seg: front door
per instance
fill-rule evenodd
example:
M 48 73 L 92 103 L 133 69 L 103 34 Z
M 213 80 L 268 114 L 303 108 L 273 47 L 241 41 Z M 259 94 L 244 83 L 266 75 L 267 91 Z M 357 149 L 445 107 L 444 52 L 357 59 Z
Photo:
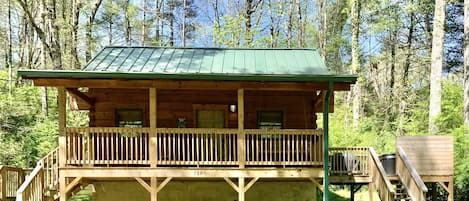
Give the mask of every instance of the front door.
M 196 123 L 197 128 L 224 128 L 225 126 L 225 111 L 223 110 L 198 110 L 196 115 L 197 125 Z

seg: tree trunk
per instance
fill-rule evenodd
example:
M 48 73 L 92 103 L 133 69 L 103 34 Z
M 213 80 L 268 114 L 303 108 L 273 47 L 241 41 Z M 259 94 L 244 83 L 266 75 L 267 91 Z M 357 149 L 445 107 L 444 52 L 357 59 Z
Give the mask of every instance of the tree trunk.
M 93 41 L 92 37 L 93 25 L 97 12 L 102 2 L 102 0 L 97 0 L 93 6 L 91 10 L 91 13 L 89 17 L 88 18 L 86 26 L 86 45 L 85 58 L 87 62 L 91 60 L 92 45 Z
M 49 106 L 48 104 L 47 87 L 42 87 L 41 94 L 41 107 L 42 113 L 46 119 L 48 116 L 48 106 Z
M 322 57 L 324 61 L 326 58 L 327 50 L 326 52 L 327 40 L 327 14 L 326 16 L 327 10 L 327 5 L 325 0 L 319 0 L 318 3 L 317 7 L 318 11 L 318 24 L 319 28 L 318 32 L 319 32 L 318 36 L 318 40 L 320 52 L 321 57 Z
M 12 53 L 12 17 L 11 8 L 12 10 L 11 4 L 11 0 L 8 0 L 8 15 L 8 25 L 7 44 L 7 49 L 8 47 L 5 57 L 5 62 L 8 69 L 8 91 L 9 103 L 11 103 L 12 94 L 13 80 L 13 72 Z
M 254 13 L 253 6 L 254 8 L 253 2 L 254 4 L 253 0 L 246 0 L 245 5 L 245 45 L 243 46 L 248 47 L 250 47 L 252 43 L 252 32 L 251 27 L 252 29 L 252 24 L 251 19 L 252 21 L 252 14 Z
M 408 84 L 409 71 L 411 63 L 412 50 L 413 40 L 413 36 L 415 24 L 415 15 L 412 11 L 410 14 L 410 20 L 408 33 L 407 38 L 406 52 L 407 51 L 404 65 L 404 69 L 401 82 L 401 97 L 399 103 L 399 109 L 398 107 L 399 112 L 398 117 L 399 117 L 397 131 L 397 135 L 400 136 L 404 135 L 404 127 L 406 115 L 407 106 Z M 411 4 L 412 3 L 414 2 L 411 0 Z
M 469 0 L 464 0 L 464 122 L 467 128 L 469 128 Z
M 432 42 L 431 60 L 430 93 L 429 118 L 429 130 L 430 134 L 435 134 L 439 131 L 435 121 L 437 117 L 441 111 L 441 84 L 443 57 L 443 52 L 444 32 L 445 14 L 446 0 L 435 0 L 435 10 L 433 27 Z
M 298 31 L 297 29 L 298 34 L 298 38 L 297 45 L 298 43 L 298 48 L 302 48 L 304 46 L 303 29 L 303 22 L 302 9 L 300 0 L 296 0 L 297 15 Z
M 51 60 L 53 64 L 53 68 L 56 70 L 61 70 L 63 69 L 62 62 L 62 56 L 60 42 L 60 36 L 59 34 L 60 32 L 57 20 L 56 7 L 56 1 L 54 0 L 49 0 L 49 4 L 48 8 L 49 12 L 48 17 L 49 15 L 48 20 L 50 35 L 50 54 Z
M 129 46 L 131 45 L 131 27 L 128 6 L 129 8 L 129 0 L 126 0 L 124 4 L 124 19 L 125 29 L 124 27 L 125 33 L 125 37 L 126 45 Z
M 146 19 L 147 21 L 146 16 L 147 4 L 146 0 L 143 0 L 143 7 L 142 24 L 141 38 L 140 42 L 141 46 L 145 46 L 145 42 L 147 37 L 146 35 L 147 35 Z M 126 14 L 127 16 L 127 12 L 126 10 Z
M 113 35 L 112 31 L 113 27 L 112 24 L 113 26 L 113 21 L 112 19 L 107 23 L 109 23 L 108 28 L 108 45 L 112 45 L 113 39 Z
M 294 5 L 293 0 L 290 0 L 290 8 L 288 16 L 287 31 L 287 47 L 290 48 L 292 47 L 292 38 L 293 20 L 293 15 Z
M 160 29 L 161 13 L 160 8 L 161 10 L 161 3 L 164 1 L 162 0 L 155 0 L 155 41 L 157 46 L 161 46 Z
M 170 14 L 169 21 L 170 30 L 169 43 L 171 47 L 174 46 L 174 39 L 175 41 L 174 34 L 175 30 L 174 23 L 175 18 L 174 11 L 175 7 L 174 2 L 174 0 L 171 0 L 170 4 L 169 5 L 169 10 Z
M 352 64 L 351 69 L 353 74 L 360 75 L 361 71 L 360 72 L 359 51 L 359 29 L 360 23 L 359 19 L 360 13 L 360 4 L 359 0 L 352 0 L 351 10 L 352 26 L 352 46 L 351 44 L 352 52 Z M 354 128 L 357 128 L 361 113 L 361 83 L 359 78 L 357 82 L 353 87 L 351 91 L 352 101 L 352 124 Z
M 275 43 L 276 39 L 275 32 L 275 22 L 273 10 L 272 0 L 269 0 L 269 16 L 270 22 L 269 26 L 270 42 L 270 47 L 273 48 L 276 46 Z
M 78 57 L 77 47 L 78 43 L 78 36 L 79 20 L 81 5 L 82 5 L 80 0 L 73 0 L 72 7 L 73 7 L 72 12 L 72 25 L 73 23 L 72 32 L 72 38 L 71 43 L 72 41 L 71 48 L 71 67 L 75 69 L 79 69 L 80 67 L 80 63 Z
M 186 26 L 185 28 L 186 24 L 186 0 L 183 0 L 183 6 L 182 23 L 182 29 L 181 34 L 182 46 L 185 47 L 186 47 Z

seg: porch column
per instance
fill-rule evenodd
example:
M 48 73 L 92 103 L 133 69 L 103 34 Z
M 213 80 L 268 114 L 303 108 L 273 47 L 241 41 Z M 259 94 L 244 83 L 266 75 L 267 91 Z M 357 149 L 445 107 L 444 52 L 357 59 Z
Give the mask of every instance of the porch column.
M 149 145 L 149 152 L 150 166 L 152 167 L 156 167 L 157 165 L 157 151 L 156 153 L 157 147 L 157 135 L 156 131 L 157 125 L 157 95 L 156 88 L 150 88 L 149 93 L 149 111 L 150 109 L 149 115 L 150 125 L 150 129 L 149 138 L 150 136 Z
M 328 89 L 326 93 L 325 98 L 323 102 L 324 103 L 323 107 L 324 107 L 323 114 L 323 118 L 324 140 L 324 160 L 323 158 L 324 164 L 323 163 L 324 170 L 324 181 L 323 179 L 324 193 L 323 200 L 326 201 L 330 200 L 329 199 L 329 151 L 329 121 L 328 123 L 329 117 L 329 106 L 330 98 L 333 92 L 333 85 L 334 85 L 333 81 L 329 81 L 328 84 Z
M 246 163 L 245 156 L 245 143 L 244 122 L 244 89 L 240 88 L 242 89 L 238 89 L 237 95 L 238 101 L 237 99 L 238 105 L 238 136 L 237 141 L 238 149 L 237 147 L 238 155 L 239 168 L 244 168 Z
M 58 161 L 59 165 L 59 197 L 60 201 L 65 201 L 67 200 L 66 193 L 66 178 L 60 175 L 60 168 L 62 168 L 66 166 L 66 130 L 65 132 L 66 124 L 66 89 L 63 87 L 58 87 L 58 115 L 59 137 L 58 141 L 59 145 Z
M 65 167 L 66 161 L 66 130 L 65 132 L 66 124 L 66 91 L 64 87 L 58 87 L 58 115 L 59 137 L 58 141 L 59 145 L 59 167 Z

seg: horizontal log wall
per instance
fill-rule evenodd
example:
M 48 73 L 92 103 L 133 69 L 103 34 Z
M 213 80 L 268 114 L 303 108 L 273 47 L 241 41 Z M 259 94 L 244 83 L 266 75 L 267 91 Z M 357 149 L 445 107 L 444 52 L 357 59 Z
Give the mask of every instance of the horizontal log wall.
M 314 106 L 314 98 L 317 96 L 312 92 L 284 92 L 262 91 L 247 91 L 245 94 L 245 129 L 253 129 L 257 128 L 257 111 L 282 111 L 284 116 L 284 128 L 295 129 L 316 128 Z M 228 109 L 229 105 L 236 105 L 237 101 L 237 96 L 236 91 L 231 91 L 223 90 L 219 91 L 183 90 L 157 90 L 158 104 L 157 110 L 158 118 L 157 116 L 158 127 L 172 128 L 176 127 L 178 118 L 186 118 L 186 127 L 191 128 L 195 127 L 194 122 L 195 117 L 194 110 L 195 105 L 223 105 Z M 111 127 L 115 126 L 115 109 L 143 109 L 144 126 L 149 127 L 149 93 L 147 89 L 98 89 L 92 88 L 85 94 L 95 100 L 94 112 L 89 112 L 95 121 L 89 124 L 98 127 Z M 228 112 L 225 117 L 227 120 L 227 128 L 237 128 L 237 113 Z M 85 105 L 78 100 L 79 105 Z

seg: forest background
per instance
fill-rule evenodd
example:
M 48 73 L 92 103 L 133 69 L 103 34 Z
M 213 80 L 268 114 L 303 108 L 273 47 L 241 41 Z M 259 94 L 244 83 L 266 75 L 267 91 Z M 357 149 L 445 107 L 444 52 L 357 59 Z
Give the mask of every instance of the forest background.
M 469 14 L 464 18 L 464 11 L 469 9 L 469 1 L 459 0 L 288 0 L 41 0 L 0 0 L 0 164 L 24 167 L 34 167 L 36 161 L 57 146 L 57 93 L 55 89 L 33 87 L 31 82 L 18 78 L 17 69 L 78 69 L 103 47 L 108 45 L 200 47 L 289 48 L 317 48 L 331 71 L 341 74 L 356 74 L 360 77 L 351 92 L 335 94 L 336 108 L 330 119 L 332 146 L 373 146 L 381 153 L 395 152 L 395 140 L 397 136 L 430 135 L 449 135 L 455 138 L 455 174 L 456 200 L 469 200 L 469 83 L 469 48 L 464 65 L 464 49 L 469 40 Z M 87 115 L 83 112 L 69 112 L 68 122 L 70 126 L 87 126 Z

